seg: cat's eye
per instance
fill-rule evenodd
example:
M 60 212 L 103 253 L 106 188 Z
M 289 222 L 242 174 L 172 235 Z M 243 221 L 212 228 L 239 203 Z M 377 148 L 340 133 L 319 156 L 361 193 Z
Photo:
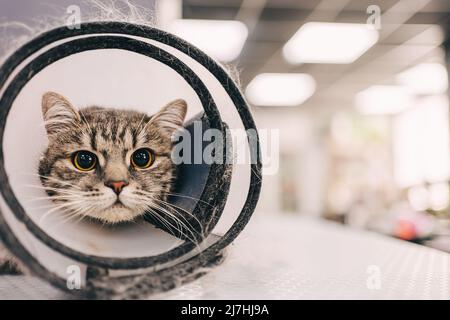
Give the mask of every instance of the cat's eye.
M 155 160 L 155 156 L 154 152 L 150 149 L 146 148 L 142 148 L 137 150 L 131 155 L 131 162 L 133 166 L 141 169 L 145 169 L 150 167 L 154 162 Z
M 72 162 L 75 167 L 76 168 L 81 171 L 90 171 L 94 169 L 97 163 L 97 159 L 96 155 L 91 152 L 82 150 L 84 151 L 79 151 L 75 152 L 72 156 Z

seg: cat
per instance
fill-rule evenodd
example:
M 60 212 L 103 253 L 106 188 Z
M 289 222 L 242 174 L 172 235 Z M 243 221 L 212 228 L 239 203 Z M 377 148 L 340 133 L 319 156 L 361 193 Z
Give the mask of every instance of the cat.
M 187 104 L 182 98 L 169 103 L 152 116 L 135 111 L 123 110 L 93 106 L 78 110 L 63 96 L 54 92 L 46 92 L 42 98 L 42 113 L 49 144 L 40 159 L 38 172 L 42 186 L 57 208 L 70 217 L 79 216 L 109 224 L 124 223 L 129 222 L 149 212 L 156 214 L 156 210 L 169 214 L 167 198 L 170 193 L 176 174 L 176 168 L 171 159 L 172 142 L 171 137 L 183 124 L 187 111 Z M 10 264 L 5 257 L 0 259 L 0 266 Z
M 172 133 L 182 127 L 187 110 L 187 103 L 181 99 L 171 102 L 151 117 L 139 112 L 96 107 L 88 107 L 78 111 L 64 96 L 51 92 L 44 94 L 42 101 L 42 111 L 49 144 L 39 162 L 39 174 L 41 182 L 50 198 L 69 214 L 83 215 L 109 223 L 116 223 L 130 221 L 143 214 L 150 209 L 160 207 L 170 191 L 174 177 L 175 167 L 171 159 Z

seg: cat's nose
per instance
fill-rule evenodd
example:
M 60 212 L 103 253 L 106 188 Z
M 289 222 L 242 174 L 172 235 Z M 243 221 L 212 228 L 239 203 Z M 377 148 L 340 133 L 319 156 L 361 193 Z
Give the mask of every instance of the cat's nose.
M 123 188 L 129 184 L 128 181 L 108 181 L 104 183 L 106 186 L 111 188 L 117 195 L 119 195 L 123 189 Z

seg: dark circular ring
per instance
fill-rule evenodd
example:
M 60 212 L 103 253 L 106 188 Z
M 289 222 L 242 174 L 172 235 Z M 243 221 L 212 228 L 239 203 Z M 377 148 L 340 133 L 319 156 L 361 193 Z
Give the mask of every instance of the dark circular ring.
M 122 49 L 141 54 L 161 62 L 170 67 L 184 78 L 187 83 L 194 89 L 200 100 L 212 128 L 223 130 L 223 126 L 216 106 L 207 88 L 189 67 L 174 56 L 163 50 L 150 44 L 130 38 L 117 36 L 94 36 L 74 40 L 64 43 L 49 50 L 37 57 L 20 71 L 7 88 L 0 100 L 0 105 L 2 109 L 0 116 L 0 139 L 2 141 L 8 112 L 17 96 L 28 81 L 47 66 L 59 60 L 74 54 L 90 50 L 105 49 Z M 158 263 L 164 263 L 179 257 L 195 247 L 191 242 L 185 242 L 179 246 L 166 252 L 154 256 L 131 258 L 117 258 L 88 255 L 67 247 L 51 237 L 29 218 L 8 184 L 0 184 L 0 191 L 8 205 L 19 220 L 23 222 L 33 234 L 51 248 L 78 261 L 91 265 L 115 269 L 127 268 L 125 269 L 150 267 Z M 208 177 L 208 182 L 199 202 L 207 201 L 206 197 L 218 191 L 212 187 L 216 178 L 224 173 L 224 166 L 214 166 Z M 4 167 L 3 148 L 0 148 L 0 180 L 5 181 L 7 176 Z M 223 202 L 227 198 L 221 198 Z
M 0 90 L 11 73 L 29 56 L 48 45 L 56 41 L 72 37 L 83 35 L 108 34 L 120 34 L 140 37 L 156 41 L 174 48 L 190 57 L 204 67 L 219 81 L 234 103 L 246 130 L 253 129 L 252 134 L 248 134 L 251 159 L 251 169 L 250 184 L 245 203 L 240 214 L 235 222 L 223 237 L 200 253 L 179 265 L 172 266 L 166 269 L 185 268 L 189 264 L 199 264 L 209 257 L 217 255 L 229 244 L 235 239 L 249 221 L 258 200 L 261 186 L 261 165 L 259 139 L 253 119 L 247 105 L 239 88 L 224 69 L 208 56 L 198 49 L 185 41 L 175 36 L 161 30 L 149 27 L 119 22 L 93 22 L 81 24 L 81 28 L 71 30 L 65 27 L 57 28 L 44 33 L 29 42 L 15 52 L 4 64 L 0 70 Z M 60 287 L 65 288 L 65 281 L 47 270 L 25 249 L 11 231 L 4 218 L 0 214 L 0 235 L 16 255 L 25 259 L 32 265 L 34 272 Z M 4 108 L 0 108 L 0 116 L 4 118 L 3 113 L 7 113 Z M 7 176 L 4 174 L 4 183 L 8 183 Z M 3 163 L 3 157 L 1 153 L 0 160 Z

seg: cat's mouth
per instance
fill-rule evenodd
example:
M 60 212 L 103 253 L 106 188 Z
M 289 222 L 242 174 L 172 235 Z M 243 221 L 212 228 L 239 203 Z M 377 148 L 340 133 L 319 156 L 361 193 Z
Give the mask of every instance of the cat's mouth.
M 126 207 L 121 201 L 119 198 L 117 198 L 113 205 L 110 207 L 117 208 L 124 208 Z
M 132 220 L 139 214 L 132 208 L 126 205 L 117 197 L 114 203 L 107 208 L 96 214 L 96 218 L 98 218 L 101 220 L 106 221 L 110 223 L 114 223 L 127 222 Z

